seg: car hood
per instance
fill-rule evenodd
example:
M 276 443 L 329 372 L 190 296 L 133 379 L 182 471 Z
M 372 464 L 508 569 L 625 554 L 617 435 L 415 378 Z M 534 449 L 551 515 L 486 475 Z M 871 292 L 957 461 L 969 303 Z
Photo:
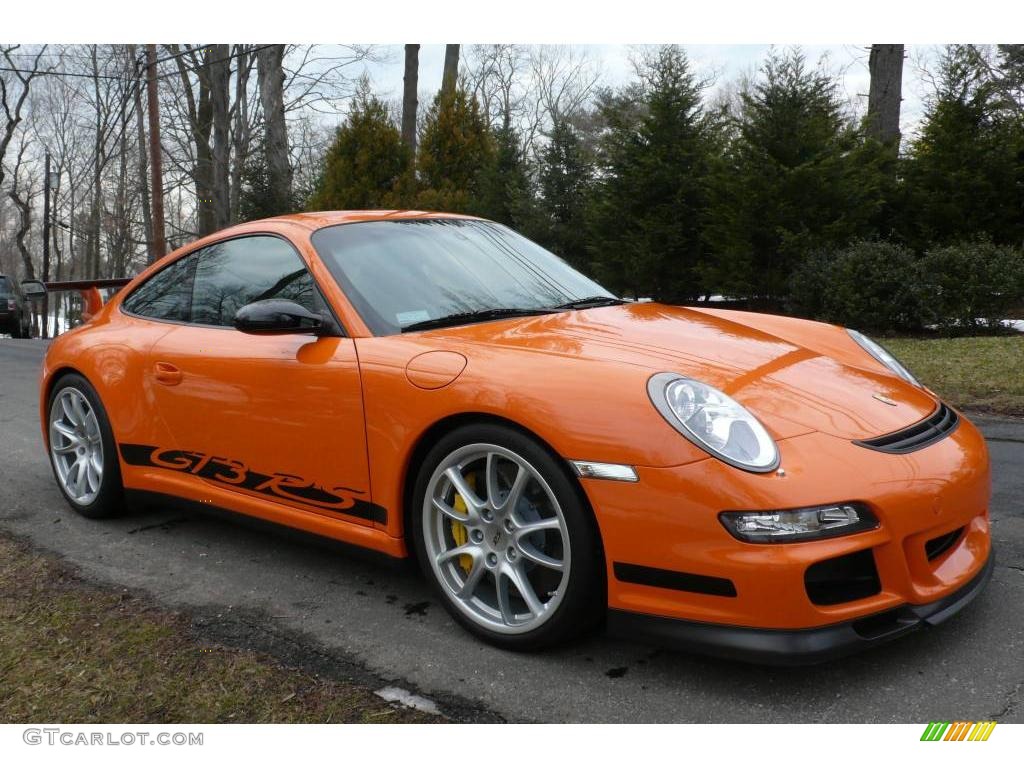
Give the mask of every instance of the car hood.
M 430 336 L 571 358 L 613 361 L 653 372 L 670 371 L 688 376 L 721 389 L 755 413 L 779 439 L 814 430 L 853 440 L 886 434 L 920 421 L 936 409 L 937 401 L 929 393 L 883 371 L 841 331 L 842 341 L 848 348 L 837 354 L 836 327 L 789 320 L 805 330 L 801 333 L 780 332 L 769 320 L 772 316 L 734 312 L 727 317 L 703 310 L 649 303 L 640 303 L 462 326 L 429 332 Z

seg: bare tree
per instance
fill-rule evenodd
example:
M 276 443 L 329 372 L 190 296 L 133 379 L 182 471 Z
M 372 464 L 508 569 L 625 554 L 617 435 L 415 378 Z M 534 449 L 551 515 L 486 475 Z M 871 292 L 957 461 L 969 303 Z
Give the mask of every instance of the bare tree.
M 152 210 L 148 180 L 149 172 L 147 157 L 147 143 L 142 102 L 142 89 L 143 67 L 136 45 L 129 45 L 129 56 L 135 63 L 137 74 L 133 90 L 133 102 L 136 132 L 137 150 L 137 170 L 138 176 L 136 187 L 142 209 L 144 234 L 147 253 L 147 262 L 152 263 L 157 255 L 154 237 Z
M 212 201 L 214 228 L 219 229 L 226 227 L 230 222 L 230 197 L 229 193 L 230 177 L 230 94 L 230 45 L 218 44 L 208 48 L 209 64 L 205 71 L 209 79 L 209 86 L 211 105 L 211 117 L 213 138 L 211 150 L 212 178 Z
M 282 212 L 289 208 L 292 192 L 292 172 L 289 161 L 287 132 L 284 101 L 284 74 L 283 69 L 284 45 L 271 45 L 260 49 L 257 54 L 257 72 L 265 125 L 264 150 L 270 187 L 275 200 L 275 206 Z
M 0 133 L 0 185 L 4 180 L 3 161 L 12 138 L 23 118 L 23 110 L 29 95 L 32 81 L 41 71 L 41 62 L 47 47 L 42 45 L 36 52 L 31 64 L 27 67 L 17 65 L 11 56 L 21 46 L 14 45 L 1 48 L 7 70 L 0 74 L 0 99 L 4 112 L 5 121 L 2 133 Z M 14 76 L 8 77 L 9 72 Z
M 898 150 L 900 138 L 900 119 L 902 95 L 902 79 L 904 55 L 904 46 L 900 44 L 872 44 L 869 60 L 870 82 L 866 127 L 868 134 L 884 144 L 891 145 Z
M 403 95 L 401 121 L 402 140 L 409 148 L 411 153 L 415 155 L 417 140 L 418 74 L 419 44 L 405 44 L 405 63 L 403 85 Z
M 28 175 L 28 181 L 24 180 L 22 171 L 26 161 L 25 154 L 30 142 L 25 133 L 21 133 L 14 164 L 11 169 L 8 195 L 18 211 L 18 227 L 15 233 L 15 243 L 22 260 L 22 265 L 26 279 L 35 280 L 36 274 L 27 241 L 32 227 L 32 212 L 37 191 L 31 182 L 32 174 Z
M 235 46 L 235 94 L 231 109 L 233 119 L 231 141 L 232 159 L 230 201 L 230 218 L 232 222 L 239 221 L 243 173 L 250 154 L 255 116 L 250 110 L 249 83 L 255 56 L 250 45 L 240 44 Z
M 490 124 L 513 128 L 519 135 L 524 149 L 536 153 L 542 145 L 544 136 L 559 119 L 576 119 L 593 99 L 601 71 L 585 51 L 571 46 L 525 46 L 513 44 L 472 45 L 464 76 L 467 89 L 477 98 Z

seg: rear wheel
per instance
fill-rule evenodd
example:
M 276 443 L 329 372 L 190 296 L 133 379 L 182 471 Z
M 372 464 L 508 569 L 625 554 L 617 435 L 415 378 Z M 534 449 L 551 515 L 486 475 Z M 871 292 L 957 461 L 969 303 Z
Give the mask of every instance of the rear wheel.
M 595 626 L 605 607 L 603 558 L 595 524 L 579 489 L 562 462 L 535 441 L 514 429 L 497 425 L 462 426 L 438 442 L 421 467 L 416 485 L 413 539 L 424 571 L 453 617 L 471 632 L 501 647 L 526 651 L 564 642 Z
M 58 381 L 50 395 L 48 409 L 49 454 L 58 486 L 72 508 L 89 519 L 111 517 L 122 512 L 124 496 L 114 438 L 106 413 L 96 392 L 86 379 L 76 374 L 67 374 Z

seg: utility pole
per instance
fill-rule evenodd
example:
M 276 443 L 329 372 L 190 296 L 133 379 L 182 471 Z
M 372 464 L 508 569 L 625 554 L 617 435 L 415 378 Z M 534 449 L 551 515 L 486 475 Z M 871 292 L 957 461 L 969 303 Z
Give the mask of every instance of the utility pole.
M 49 149 L 45 152 L 44 173 L 44 201 L 43 224 L 43 252 L 42 279 L 44 283 L 50 280 L 50 224 L 51 220 L 50 207 L 51 177 L 51 159 Z M 49 296 L 44 293 L 42 303 L 42 318 L 41 329 L 43 338 L 50 338 L 49 329 L 50 325 L 49 316 Z
M 156 61 L 156 45 L 147 43 L 146 48 L 147 66 L 146 70 L 148 110 L 153 229 L 154 244 L 151 253 L 151 261 L 158 259 L 166 254 L 166 247 L 164 221 L 162 173 L 162 160 L 161 153 Z

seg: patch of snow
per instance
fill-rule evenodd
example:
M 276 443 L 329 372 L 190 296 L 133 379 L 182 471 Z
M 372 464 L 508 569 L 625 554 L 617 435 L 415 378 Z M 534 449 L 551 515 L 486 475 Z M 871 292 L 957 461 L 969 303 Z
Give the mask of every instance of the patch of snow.
M 389 686 L 375 691 L 375 695 L 390 703 L 397 703 L 412 708 L 432 714 L 441 715 L 440 711 L 435 702 L 427 698 L 414 694 L 409 691 L 399 687 L 393 686 Z

